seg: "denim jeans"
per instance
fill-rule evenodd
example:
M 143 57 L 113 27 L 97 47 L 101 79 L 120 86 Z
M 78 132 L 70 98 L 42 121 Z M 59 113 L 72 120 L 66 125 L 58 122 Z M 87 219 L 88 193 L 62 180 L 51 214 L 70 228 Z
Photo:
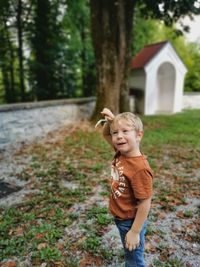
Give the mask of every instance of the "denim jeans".
M 121 220 L 115 219 L 115 222 L 120 234 L 121 239 L 123 244 L 125 255 L 125 267 L 145 267 L 144 256 L 144 249 L 145 235 L 147 223 L 147 220 L 144 224 L 140 233 L 140 243 L 139 247 L 134 250 L 130 251 L 129 250 L 125 248 L 125 237 L 127 233 L 130 229 L 133 223 L 133 220 Z

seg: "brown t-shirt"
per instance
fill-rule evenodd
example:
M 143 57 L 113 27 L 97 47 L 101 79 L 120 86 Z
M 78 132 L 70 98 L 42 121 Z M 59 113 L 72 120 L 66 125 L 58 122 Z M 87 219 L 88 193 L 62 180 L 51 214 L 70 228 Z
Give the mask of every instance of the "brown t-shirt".
M 111 214 L 115 217 L 122 219 L 134 219 L 137 211 L 137 205 L 139 200 L 150 198 L 152 195 L 152 185 L 153 173 L 145 156 L 143 155 L 136 157 L 126 157 L 118 153 L 117 153 L 112 163 L 111 176 L 111 192 L 110 196 L 109 207 Z

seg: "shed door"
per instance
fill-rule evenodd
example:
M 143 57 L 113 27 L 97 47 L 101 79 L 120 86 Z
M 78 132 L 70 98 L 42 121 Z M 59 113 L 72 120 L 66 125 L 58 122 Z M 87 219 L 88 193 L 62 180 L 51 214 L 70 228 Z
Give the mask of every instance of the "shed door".
M 158 92 L 157 97 L 158 95 L 157 104 L 157 113 L 172 113 L 173 111 L 174 104 L 175 88 L 175 70 L 174 66 L 170 63 L 168 62 L 164 62 L 159 68 L 157 74 Z

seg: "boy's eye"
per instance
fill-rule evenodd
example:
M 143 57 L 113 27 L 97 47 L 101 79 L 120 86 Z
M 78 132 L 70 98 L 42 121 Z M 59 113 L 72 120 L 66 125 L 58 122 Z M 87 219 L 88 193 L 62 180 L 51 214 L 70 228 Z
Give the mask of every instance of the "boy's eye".
M 123 130 L 123 133 L 127 133 L 129 131 L 127 130 Z
M 115 131 L 111 133 L 114 135 L 118 135 L 116 134 L 119 132 Z

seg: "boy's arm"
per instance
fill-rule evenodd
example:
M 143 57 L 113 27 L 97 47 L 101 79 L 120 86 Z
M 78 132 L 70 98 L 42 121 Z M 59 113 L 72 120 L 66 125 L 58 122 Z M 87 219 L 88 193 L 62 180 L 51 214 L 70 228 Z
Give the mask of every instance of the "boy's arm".
M 106 122 L 103 127 L 103 132 L 102 133 L 105 140 L 112 146 L 113 146 L 112 142 L 112 138 L 110 132 L 110 126 L 109 122 Z
M 110 124 L 113 120 L 115 116 L 114 115 L 109 109 L 106 108 L 105 107 L 101 113 L 105 118 L 108 121 L 104 124 L 103 129 L 103 136 L 108 143 L 112 145 L 110 146 L 113 146 L 112 142 L 112 138 L 110 132 Z
M 140 242 L 140 237 L 139 235 L 141 230 L 144 223 L 147 218 L 150 208 L 151 202 L 151 198 L 147 198 L 149 199 L 142 200 L 138 206 L 138 207 L 135 219 L 130 230 L 129 231 L 126 236 L 126 248 L 130 250 L 130 251 L 136 249 Z
M 143 224 L 147 218 L 147 216 L 148 216 L 151 204 L 151 198 L 147 198 L 149 199 L 141 200 L 140 202 L 138 206 L 138 207 L 135 219 L 133 224 L 131 228 L 131 232 L 132 231 L 136 233 L 140 233 L 141 229 L 143 225 Z

